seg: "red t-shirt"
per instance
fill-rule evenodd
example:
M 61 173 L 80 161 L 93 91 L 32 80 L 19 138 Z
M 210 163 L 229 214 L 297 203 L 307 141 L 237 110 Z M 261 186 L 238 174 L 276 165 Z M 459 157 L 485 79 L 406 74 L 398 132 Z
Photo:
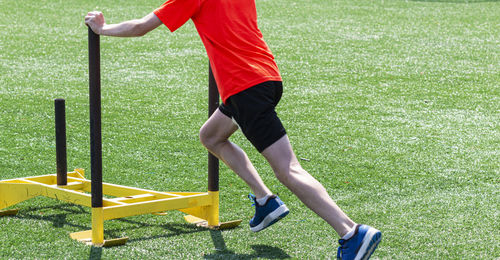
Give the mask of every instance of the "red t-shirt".
M 172 32 L 176 30 L 190 19 L 194 22 L 201 39 L 206 49 L 222 101 L 225 102 L 227 98 L 248 88 L 266 81 L 282 81 L 281 77 L 273 55 L 264 40 L 262 34 L 257 25 L 257 16 L 255 0 L 169 0 L 153 12 Z

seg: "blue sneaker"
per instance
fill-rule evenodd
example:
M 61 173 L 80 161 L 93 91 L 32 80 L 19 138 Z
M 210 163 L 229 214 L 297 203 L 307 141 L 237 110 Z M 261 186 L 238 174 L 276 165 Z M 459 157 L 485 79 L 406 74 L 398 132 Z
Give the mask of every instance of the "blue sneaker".
M 282 218 L 286 216 L 289 212 L 289 210 L 279 197 L 275 195 L 270 196 L 264 205 L 259 205 L 256 200 L 256 197 L 252 194 L 247 195 L 254 203 L 256 210 L 254 217 L 250 221 L 250 228 L 253 232 L 257 232 L 262 230 L 275 223 Z
M 381 240 L 381 232 L 376 229 L 366 225 L 357 225 L 356 227 L 355 234 L 350 238 L 346 240 L 342 239 L 338 240 L 340 245 L 338 248 L 337 259 L 348 260 L 365 260 L 369 259 L 372 254 Z

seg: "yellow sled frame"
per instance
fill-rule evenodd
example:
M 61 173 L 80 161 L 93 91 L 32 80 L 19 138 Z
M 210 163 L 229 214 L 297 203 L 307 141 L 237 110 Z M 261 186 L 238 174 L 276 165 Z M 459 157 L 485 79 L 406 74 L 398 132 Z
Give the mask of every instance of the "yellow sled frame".
M 92 230 L 70 233 L 71 238 L 89 244 L 100 246 L 111 246 L 125 244 L 128 238 L 123 238 L 104 240 L 104 221 L 132 216 L 153 213 L 151 214 L 163 215 L 165 211 L 178 210 L 187 214 L 184 218 L 187 222 L 214 229 L 224 229 L 236 227 L 240 224 L 241 220 L 219 223 L 219 192 L 161 192 L 112 184 L 103 183 L 103 194 L 108 198 L 103 198 L 103 208 L 92 208 Z M 45 175 L 0 181 L 0 209 L 6 208 L 29 199 L 40 196 L 52 198 L 82 206 L 91 207 L 91 181 L 85 178 L 83 169 L 77 169 L 67 173 L 67 185 L 57 185 L 57 178 L 56 174 Z M 13 215 L 18 214 L 16 209 L 0 211 L 0 216 Z

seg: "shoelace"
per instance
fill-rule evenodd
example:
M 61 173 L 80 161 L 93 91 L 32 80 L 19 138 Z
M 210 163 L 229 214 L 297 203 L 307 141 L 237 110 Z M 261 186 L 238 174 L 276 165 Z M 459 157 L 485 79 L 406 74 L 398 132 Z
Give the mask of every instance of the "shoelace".
M 250 195 L 246 196 L 253 202 L 252 206 L 255 206 L 257 202 L 256 201 L 256 196 L 251 193 L 248 194 Z
M 341 260 L 341 247 L 338 247 L 337 256 L 337 260 Z
M 342 251 L 343 247 L 342 243 L 343 241 L 341 240 L 339 241 L 340 245 L 338 248 L 337 255 L 337 260 L 341 260 L 342 259 L 341 254 L 342 256 Z

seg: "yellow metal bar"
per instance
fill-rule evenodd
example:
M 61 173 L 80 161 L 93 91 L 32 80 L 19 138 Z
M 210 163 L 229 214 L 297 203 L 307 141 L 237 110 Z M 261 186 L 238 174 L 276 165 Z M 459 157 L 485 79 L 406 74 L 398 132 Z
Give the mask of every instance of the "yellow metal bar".
M 133 203 L 140 202 L 149 201 L 153 200 L 158 199 L 155 195 L 151 194 L 141 194 L 139 195 L 129 196 L 125 197 L 121 197 L 117 198 L 109 199 L 109 201 L 125 203 Z
M 108 196 L 121 197 L 133 196 L 145 194 L 151 194 L 159 198 L 168 198 L 184 196 L 184 195 L 171 192 L 161 192 L 150 190 L 126 186 L 107 183 L 103 183 L 103 194 Z M 68 177 L 68 182 L 80 182 L 84 184 L 83 190 L 89 192 L 91 191 L 91 180 L 84 179 L 80 179 L 73 177 Z M 195 192 L 190 194 L 196 194 Z
M 211 200 L 210 206 L 207 208 L 208 212 L 208 216 L 207 221 L 209 226 L 218 226 L 219 224 L 219 191 L 211 191 L 207 192 L 209 193 Z
M 56 186 L 63 189 L 74 190 L 84 190 L 86 184 L 81 182 L 70 182 L 66 184 L 68 185 L 59 185 L 55 184 L 55 186 Z
M 176 195 L 180 196 L 184 196 L 195 195 L 202 193 L 205 193 L 206 195 L 206 192 L 169 192 L 167 193 Z
M 72 183 L 81 183 L 82 185 L 81 189 L 79 189 L 79 190 L 91 193 L 91 181 L 86 179 L 82 179 L 78 177 L 72 177 L 68 175 L 67 179 L 68 183 L 69 186 L 71 182 Z M 71 189 L 70 187 L 67 188 Z M 64 187 L 66 186 L 61 186 Z M 60 185 L 59 187 L 61 187 Z
M 193 207 L 180 209 L 178 210 L 182 212 L 207 221 L 210 219 L 210 225 L 213 225 L 214 223 L 218 223 L 219 215 L 219 192 L 213 191 L 215 192 L 208 192 L 208 194 L 210 198 L 210 202 L 207 206 Z
M 20 184 L 6 183 L 0 183 L 0 196 L 0 209 L 34 197 L 41 196 L 52 198 L 71 203 L 88 207 L 91 207 L 91 195 L 63 188 L 56 185 L 49 185 L 28 180 L 22 180 L 27 183 Z M 115 202 L 108 199 L 103 199 L 104 206 L 108 206 L 123 205 L 124 203 Z M 4 202 L 9 202 L 7 206 L 4 205 Z
M 85 179 L 85 173 L 84 169 L 78 168 L 76 170 L 75 168 L 73 172 L 68 172 L 67 175 L 68 177 L 72 177 L 81 179 Z
M 210 205 L 212 202 L 212 197 L 207 193 L 200 193 L 195 195 L 171 198 L 160 199 L 152 201 L 134 203 L 132 204 L 117 206 L 104 207 L 104 220 L 107 220 L 121 218 L 129 216 L 139 215 L 151 213 L 160 212 L 171 210 L 204 206 Z
M 103 183 L 103 192 L 105 195 L 117 197 L 126 197 L 147 194 L 151 194 L 159 198 L 173 198 L 187 195 L 198 194 L 191 192 L 162 192 L 119 185 L 107 183 Z M 58 186 L 61 188 L 76 190 L 82 190 L 87 192 L 91 192 L 91 180 L 84 179 L 82 169 L 75 169 L 75 171 L 68 173 L 68 180 L 69 184 L 64 186 Z M 52 186 L 50 185 L 56 185 L 57 181 L 57 177 L 54 173 L 49 175 L 33 176 L 24 178 L 1 180 L 0 183 L 15 183 L 36 184 Z
M 6 208 L 26 200 L 36 197 L 40 195 L 41 191 L 40 186 L 31 184 L 9 183 L 0 183 L 0 209 Z
M 40 176 L 23 178 L 24 180 L 35 181 L 33 182 L 41 183 L 49 185 L 56 184 L 57 182 L 56 175 L 44 175 L 46 176 Z
M 122 197 L 138 195 L 143 194 L 152 194 L 160 198 L 168 198 L 179 197 L 179 195 L 167 192 L 160 192 L 156 191 L 137 188 L 107 183 L 103 183 L 103 193 L 107 195 L 118 197 Z
M 33 186 L 36 186 L 37 196 L 43 196 L 71 203 L 88 207 L 91 207 L 91 198 L 90 194 L 87 194 L 71 190 L 69 190 L 57 187 L 57 185 L 53 185 L 53 186 L 40 183 L 35 183 L 37 182 L 32 181 L 32 186 L 27 189 L 33 192 L 36 190 Z M 28 181 L 30 180 L 25 180 Z M 23 185 L 25 184 L 20 184 Z
M 104 227 L 103 208 L 101 207 L 95 207 L 97 208 L 92 208 L 92 244 L 95 245 L 99 246 L 103 244 L 104 242 Z
M 55 174 L 46 174 L 48 175 L 31 176 L 20 178 L 1 180 L 0 179 L 0 183 L 4 183 L 5 182 L 9 183 L 17 181 L 28 180 L 46 184 L 55 184 L 57 181 L 57 175 Z M 77 178 L 79 182 L 81 179 L 85 179 L 84 174 L 84 170 L 82 169 L 76 169 L 72 172 L 68 172 L 67 175 L 69 177 Z
M 12 179 L 10 180 L 6 180 L 0 181 L 0 183 L 15 183 L 19 184 L 28 183 L 28 184 L 32 182 L 30 182 L 22 179 Z
M 56 177 L 56 175 L 54 174 L 51 174 L 47 175 L 34 176 L 19 178 L 3 180 L 0 180 L 0 183 L 10 182 L 14 181 L 30 179 L 36 178 L 50 180 L 52 178 Z

